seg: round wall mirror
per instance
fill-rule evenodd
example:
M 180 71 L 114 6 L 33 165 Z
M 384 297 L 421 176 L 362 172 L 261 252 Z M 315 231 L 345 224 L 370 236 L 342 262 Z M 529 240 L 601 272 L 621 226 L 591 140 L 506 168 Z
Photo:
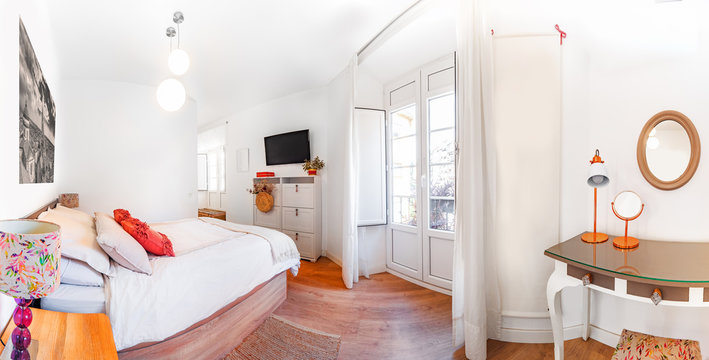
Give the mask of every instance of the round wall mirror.
M 612 203 L 613 209 L 617 216 L 623 220 L 632 220 L 638 216 L 639 216 L 643 209 L 643 204 L 638 194 L 634 192 L 630 191 L 623 191 L 617 195 Z
M 672 190 L 681 187 L 690 180 L 698 167 L 700 155 L 700 142 L 698 134 L 692 122 L 682 113 L 675 111 L 663 111 L 652 117 L 645 125 L 639 137 L 637 148 L 637 158 L 639 167 L 642 174 L 649 183 L 660 190 Z

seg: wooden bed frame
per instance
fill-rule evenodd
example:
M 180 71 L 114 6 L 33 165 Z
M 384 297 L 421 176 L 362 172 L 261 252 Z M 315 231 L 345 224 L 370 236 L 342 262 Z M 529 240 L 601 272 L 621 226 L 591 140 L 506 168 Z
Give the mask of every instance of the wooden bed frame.
M 118 354 L 120 359 L 221 359 L 229 353 L 257 328 L 285 301 L 287 293 L 287 279 L 286 270 L 258 286 L 247 294 L 228 304 L 207 318 L 172 336 L 162 341 L 144 343 L 122 350 Z M 60 201 L 54 200 L 26 217 L 28 219 L 35 219 L 48 208 L 54 208 Z

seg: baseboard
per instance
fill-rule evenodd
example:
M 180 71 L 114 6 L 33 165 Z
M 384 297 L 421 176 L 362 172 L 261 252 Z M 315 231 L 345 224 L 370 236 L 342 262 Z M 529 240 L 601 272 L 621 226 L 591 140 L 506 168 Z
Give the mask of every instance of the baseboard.
M 553 343 L 553 334 L 551 328 L 551 323 L 548 314 L 538 313 L 503 313 L 502 318 L 502 326 L 498 340 L 507 342 L 528 343 Z M 590 329 L 590 337 L 608 346 L 615 347 L 619 339 L 620 335 L 601 328 L 591 324 Z M 576 324 L 564 328 L 564 339 L 567 340 L 582 337 L 583 329 L 581 324 Z
M 324 256 L 331 260 L 339 266 L 342 267 L 342 260 L 337 257 L 333 254 L 327 251 L 324 251 L 322 256 Z M 384 264 L 379 266 L 373 266 L 370 270 L 370 274 L 373 274 L 382 273 L 386 272 L 386 268 Z
M 452 294 L 450 290 L 444 289 L 424 282 L 399 273 L 391 269 L 386 268 L 386 272 L 405 280 L 413 283 L 420 286 L 440 293 L 451 296 Z

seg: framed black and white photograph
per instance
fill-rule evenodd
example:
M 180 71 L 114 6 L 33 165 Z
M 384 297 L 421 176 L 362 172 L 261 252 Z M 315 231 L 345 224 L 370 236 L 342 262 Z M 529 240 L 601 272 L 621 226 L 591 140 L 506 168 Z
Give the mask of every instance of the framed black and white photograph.
M 19 27 L 19 167 L 19 178 L 20 184 L 40 183 L 54 183 L 55 127 L 56 110 L 54 102 L 22 20 L 20 18 Z

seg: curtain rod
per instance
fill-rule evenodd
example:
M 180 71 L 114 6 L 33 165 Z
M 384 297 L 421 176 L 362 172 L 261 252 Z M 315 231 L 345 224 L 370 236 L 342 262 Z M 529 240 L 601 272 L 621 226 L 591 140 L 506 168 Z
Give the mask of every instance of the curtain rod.
M 396 33 L 397 27 L 403 27 L 412 21 L 420 14 L 419 10 L 423 8 L 423 5 L 432 1 L 433 0 L 417 0 L 405 10 L 391 21 L 371 39 L 357 52 L 358 59 L 358 63 L 360 63 L 370 54 L 374 51 L 385 41 L 394 34 Z

